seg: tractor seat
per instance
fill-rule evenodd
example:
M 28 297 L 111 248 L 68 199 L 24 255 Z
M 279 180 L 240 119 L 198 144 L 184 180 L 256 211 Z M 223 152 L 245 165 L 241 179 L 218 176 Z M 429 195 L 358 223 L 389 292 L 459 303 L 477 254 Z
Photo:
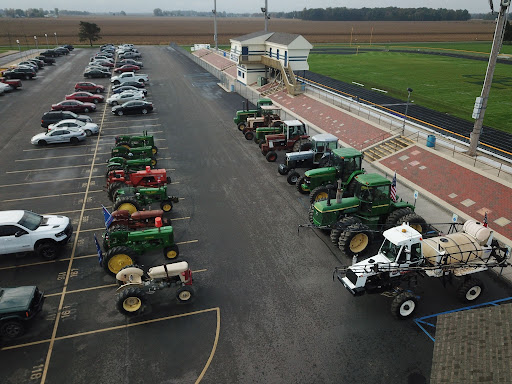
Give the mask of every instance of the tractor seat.
M 132 219 L 137 220 L 141 220 L 153 218 L 157 217 L 161 217 L 164 213 L 163 210 L 150 210 L 146 211 L 137 211 L 131 214 Z
M 147 275 L 151 278 L 165 278 L 178 275 L 182 272 L 188 270 L 188 264 L 185 260 L 181 262 L 178 262 L 169 264 L 158 266 L 150 268 Z M 165 266 L 167 270 L 166 274 Z
M 128 210 L 116 210 L 118 211 L 114 211 L 111 215 L 115 218 L 129 218 L 130 216 L 130 214 Z
M 139 268 L 135 267 L 129 267 L 123 269 L 116 274 L 116 279 L 125 283 L 143 284 L 142 283 L 143 270 Z

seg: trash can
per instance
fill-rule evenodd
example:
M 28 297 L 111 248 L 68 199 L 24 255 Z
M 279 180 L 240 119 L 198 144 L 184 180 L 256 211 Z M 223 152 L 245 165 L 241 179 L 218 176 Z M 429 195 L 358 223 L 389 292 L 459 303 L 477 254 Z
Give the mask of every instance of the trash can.
M 426 146 L 431 148 L 435 148 L 436 137 L 433 135 L 428 135 L 427 142 L 426 141 Z
M 230 86 L 231 92 L 233 92 L 235 91 L 235 87 L 234 84 L 231 84 L 231 88 Z

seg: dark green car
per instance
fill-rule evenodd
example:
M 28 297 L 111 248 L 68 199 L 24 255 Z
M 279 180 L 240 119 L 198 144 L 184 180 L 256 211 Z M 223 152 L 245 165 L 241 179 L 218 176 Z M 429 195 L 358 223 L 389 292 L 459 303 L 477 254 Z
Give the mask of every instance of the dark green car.
M 24 286 L 13 288 L 0 288 L 0 334 L 3 339 L 13 339 L 22 335 L 26 328 L 28 321 L 34 318 L 42 309 L 45 297 L 44 292 L 39 290 L 36 286 Z

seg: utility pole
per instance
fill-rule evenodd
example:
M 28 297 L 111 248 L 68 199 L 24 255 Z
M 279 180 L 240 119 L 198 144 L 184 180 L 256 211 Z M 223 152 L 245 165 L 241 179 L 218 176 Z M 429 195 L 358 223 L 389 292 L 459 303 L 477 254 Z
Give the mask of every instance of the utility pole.
M 467 152 L 468 156 L 476 156 L 476 152 L 482 130 L 485 112 L 492 83 L 493 77 L 498 55 L 502 45 L 507 10 L 511 0 L 501 0 L 500 10 L 498 14 L 491 53 L 481 94 L 476 100 L 472 118 L 476 118 L 473 130 L 470 135 L 470 146 Z
M 216 7 L 216 0 L 214 0 L 214 8 L 212 11 L 212 12 L 214 16 L 214 34 L 215 48 L 216 52 L 218 50 L 218 46 L 217 29 L 217 25 L 216 12 L 217 14 Z
M 264 30 L 266 32 L 268 32 L 268 18 L 269 20 L 268 13 L 268 0 L 265 0 L 265 7 L 263 8 L 261 8 L 261 10 L 264 14 L 265 23 Z

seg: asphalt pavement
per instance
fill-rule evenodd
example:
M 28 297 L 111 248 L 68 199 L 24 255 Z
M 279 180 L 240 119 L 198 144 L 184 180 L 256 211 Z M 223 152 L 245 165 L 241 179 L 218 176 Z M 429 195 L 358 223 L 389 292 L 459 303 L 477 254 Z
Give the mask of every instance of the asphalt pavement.
M 23 338 L 3 344 L 0 355 L 3 365 L 0 375 L 1 383 L 106 383 L 263 383 L 428 383 L 434 345 L 412 321 L 395 321 L 388 310 L 392 299 L 378 294 L 354 298 L 337 282 L 332 280 L 333 267 L 352 262 L 344 259 L 323 232 L 297 228 L 307 221 L 308 198 L 297 193 L 277 171 L 277 163 L 268 163 L 252 141 L 246 141 L 231 120 L 242 99 L 238 94 L 224 92 L 217 84 L 218 80 L 171 47 L 142 47 L 145 73 L 150 74 L 149 99 L 156 105 L 155 113 L 142 117 L 115 117 L 101 107 L 92 118 L 101 125 L 101 134 L 76 147 L 33 148 L 28 139 L 42 130 L 38 121 L 51 102 L 59 102 L 79 79 L 92 50 L 76 50 L 70 58 L 60 58 L 55 67 L 45 69 L 35 80 L 24 82 L 24 89 L 0 99 L 0 112 L 5 119 L 0 133 L 3 158 L 0 164 L 0 209 L 30 209 L 40 213 L 61 213 L 72 217 L 76 235 L 57 262 L 44 263 L 32 254 L 5 256 L 0 262 L 0 281 L 6 286 L 37 284 L 48 294 L 44 309 Z M 180 259 L 190 262 L 198 297 L 191 305 L 177 306 L 172 292 L 160 291 L 152 295 L 144 314 L 128 320 L 115 309 L 115 281 L 98 266 L 92 234 L 102 235 L 101 204 L 110 204 L 102 190 L 105 162 L 116 133 L 140 133 L 144 128 L 154 133 L 159 147 L 159 165 L 166 168 L 172 178 L 171 193 L 181 198 L 172 213 L 176 241 L 180 243 Z M 461 307 L 453 288 L 428 279 L 421 283 L 418 316 Z M 452 213 L 425 200 L 418 200 L 417 209 L 427 220 L 449 220 Z M 512 295 L 510 288 L 487 274 L 485 301 Z M 145 268 L 163 263 L 162 253 L 154 251 L 138 260 Z M 398 184 L 402 195 L 413 194 L 405 185 Z

